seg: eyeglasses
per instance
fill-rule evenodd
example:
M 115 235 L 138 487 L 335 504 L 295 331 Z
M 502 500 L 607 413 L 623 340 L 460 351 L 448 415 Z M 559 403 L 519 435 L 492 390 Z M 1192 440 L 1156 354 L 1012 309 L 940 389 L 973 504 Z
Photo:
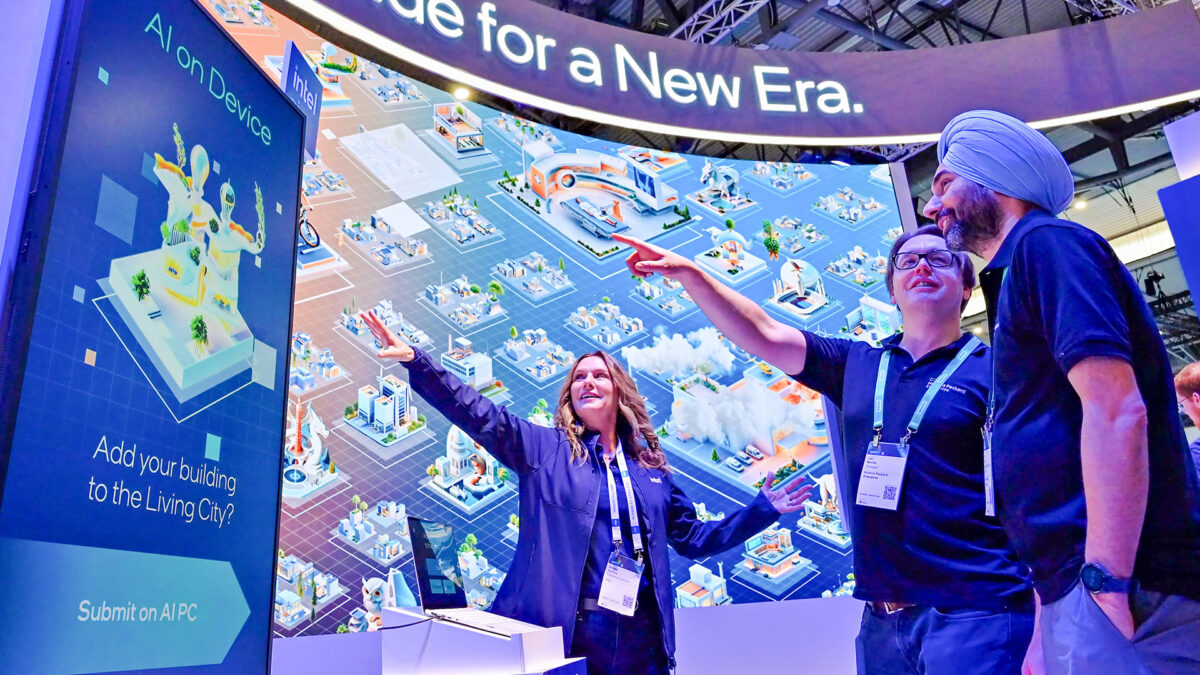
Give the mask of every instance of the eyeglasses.
M 935 249 L 925 252 L 901 252 L 893 256 L 894 267 L 899 270 L 909 270 L 918 266 L 921 259 L 925 259 L 932 268 L 947 268 L 955 265 L 955 258 L 954 253 L 946 249 Z

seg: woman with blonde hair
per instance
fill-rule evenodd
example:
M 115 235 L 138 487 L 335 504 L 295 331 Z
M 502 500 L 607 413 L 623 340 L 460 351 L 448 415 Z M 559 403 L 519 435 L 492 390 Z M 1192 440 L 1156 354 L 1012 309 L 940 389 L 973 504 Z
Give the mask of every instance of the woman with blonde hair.
M 665 673 L 674 668 L 674 631 L 667 543 L 687 557 L 709 556 L 733 547 L 775 522 L 779 515 L 799 510 L 812 489 L 798 480 L 789 487 L 772 489 L 773 475 L 768 472 L 761 491 L 751 503 L 720 521 L 698 520 L 693 504 L 673 481 L 670 468 L 634 380 L 609 354 L 599 351 L 582 356 L 571 366 L 557 401 L 553 428 L 539 427 L 485 398 L 421 351 L 405 344 L 371 312 L 362 316 L 380 344 L 379 358 L 394 358 L 406 366 L 413 391 L 520 476 L 518 541 L 512 563 L 490 611 L 541 626 L 561 626 L 568 655 L 587 658 L 588 673 Z

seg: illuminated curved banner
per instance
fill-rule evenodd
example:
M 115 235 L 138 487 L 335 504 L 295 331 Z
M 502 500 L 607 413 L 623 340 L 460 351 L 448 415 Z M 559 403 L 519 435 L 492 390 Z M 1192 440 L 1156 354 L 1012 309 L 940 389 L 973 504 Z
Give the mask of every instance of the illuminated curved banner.
M 271 0 L 270 4 L 334 42 L 364 43 L 387 55 L 493 95 L 582 119 L 667 134 L 750 143 L 841 144 L 898 143 L 934 140 L 945 123 L 957 113 L 974 108 L 997 108 L 1044 127 L 1115 115 L 1200 96 L 1200 22 L 1189 3 L 1182 2 L 1120 18 L 1031 35 L 945 48 L 857 53 L 766 51 L 691 43 L 602 24 L 523 0 Z

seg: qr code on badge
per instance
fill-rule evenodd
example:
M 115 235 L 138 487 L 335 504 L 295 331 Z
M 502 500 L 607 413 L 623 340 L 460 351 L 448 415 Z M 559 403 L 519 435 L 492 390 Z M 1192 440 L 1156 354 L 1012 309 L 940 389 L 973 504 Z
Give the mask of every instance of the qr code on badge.
M 625 608 L 629 609 L 633 609 L 634 598 L 629 596 L 625 596 L 622 600 L 622 604 Z
M 897 486 L 885 486 L 883 490 L 882 498 L 886 500 L 895 500 L 897 497 Z

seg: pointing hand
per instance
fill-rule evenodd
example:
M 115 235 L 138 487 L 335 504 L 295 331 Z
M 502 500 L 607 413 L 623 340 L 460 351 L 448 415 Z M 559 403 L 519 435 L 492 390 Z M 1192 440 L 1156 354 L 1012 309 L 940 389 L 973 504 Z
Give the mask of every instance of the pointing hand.
M 685 280 L 681 278 L 692 272 L 698 271 L 694 263 L 685 257 L 639 239 L 615 234 L 611 236 L 617 242 L 630 246 L 634 251 L 626 260 L 626 264 L 632 274 L 641 278 L 646 278 L 658 273 L 668 278 Z
M 402 362 L 409 362 L 415 358 L 415 353 L 412 347 L 405 343 L 378 318 L 373 311 L 360 313 L 360 315 L 375 338 L 382 346 L 377 355 L 381 358 L 394 358 Z

